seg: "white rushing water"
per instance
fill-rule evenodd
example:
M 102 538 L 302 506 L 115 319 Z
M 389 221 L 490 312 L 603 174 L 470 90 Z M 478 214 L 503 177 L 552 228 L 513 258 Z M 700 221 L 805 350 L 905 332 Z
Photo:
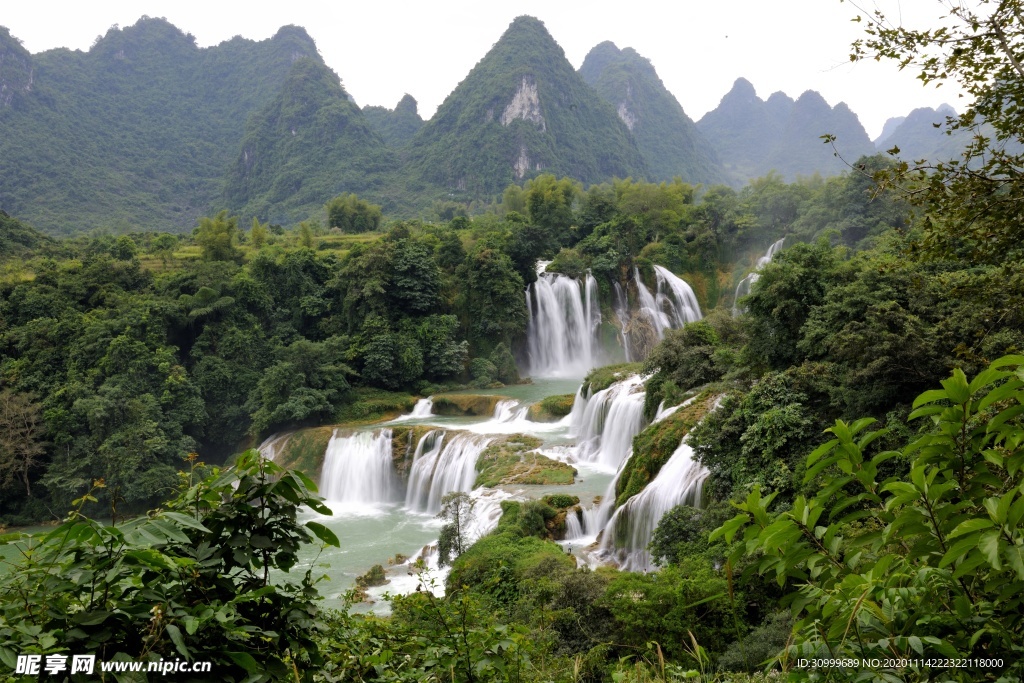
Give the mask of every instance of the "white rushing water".
M 643 413 L 645 395 L 642 390 L 643 378 L 633 375 L 610 386 L 585 399 L 578 393 L 569 417 L 571 434 L 577 437 L 578 460 L 591 463 L 611 471 L 617 470 L 630 453 L 633 439 L 646 425 Z
M 632 497 L 615 511 L 604 530 L 599 555 L 602 559 L 616 563 L 621 569 L 632 571 L 646 571 L 652 569 L 651 557 L 647 547 L 659 522 L 668 511 L 679 505 L 701 506 L 703 484 L 709 473 L 694 457 L 692 449 L 684 440 L 653 480 L 638 494 Z
M 628 361 L 642 360 L 658 341 L 664 338 L 666 330 L 679 328 L 687 323 L 699 321 L 702 316 L 695 294 L 687 283 L 662 266 L 655 266 L 656 287 L 653 293 L 647 288 L 640 276 L 639 270 L 635 268 L 633 281 L 637 291 L 638 303 L 636 310 L 632 312 L 619 313 L 620 318 L 625 316 L 627 320 L 624 330 L 624 344 Z M 623 298 L 620 292 L 616 299 Z
M 542 454 L 573 464 L 578 470 L 577 484 L 559 490 L 582 497 L 580 514 L 569 514 L 564 544 L 593 566 L 606 561 L 628 569 L 648 569 L 651 563 L 645 549 L 657 524 L 668 509 L 681 502 L 698 503 L 705 472 L 694 464 L 687 447 L 676 451 L 655 479 L 640 493 L 615 510 L 615 484 L 632 454 L 632 439 L 645 428 L 643 378 L 632 374 L 587 397 L 578 389 L 571 413 L 557 423 L 536 423 L 526 419 L 531 401 L 568 390 L 564 380 L 547 379 L 551 388 L 509 391 L 525 400 L 499 400 L 489 418 L 446 417 L 430 414 L 430 399 L 422 399 L 405 419 L 418 419 L 423 428 L 409 434 L 410 460 L 395 460 L 393 430 L 386 426 L 349 433 L 335 431 L 329 443 L 321 473 L 321 489 L 335 514 L 318 519 L 352 542 L 324 551 L 319 561 L 330 562 L 332 575 L 327 591 L 330 600 L 337 600 L 359 573 L 397 552 L 410 555 L 414 560 L 396 559 L 387 572 L 390 584 L 370 591 L 370 595 L 408 592 L 429 583 L 442 590 L 446 571 L 436 567 L 436 538 L 442 522 L 436 518 L 444 495 L 453 491 L 469 492 L 475 503 L 469 535 L 474 540 L 496 528 L 504 499 L 543 496 L 532 486 L 474 490 L 478 457 L 501 434 L 528 433 L 543 439 Z M 424 583 L 410 564 L 420 556 L 433 579 Z M 263 444 L 265 454 L 272 456 L 287 437 L 278 437 Z M 662 420 L 679 407 L 659 407 L 657 417 Z M 398 452 L 406 452 L 404 437 Z M 387 609 L 386 602 L 372 609 Z M 684 301 L 672 292 L 673 301 Z M 423 435 L 413 444 L 413 435 Z M 399 475 L 408 464 L 406 476 Z
M 449 435 L 440 430 L 433 430 L 423 437 L 417 445 L 407 487 L 405 501 L 406 507 L 412 511 L 435 514 L 441 510 L 441 500 L 445 494 L 456 491 L 471 492 L 477 475 L 476 464 L 479 455 L 493 439 L 484 435 L 456 432 Z
M 433 400 L 432 397 L 426 397 L 418 400 L 414 406 L 412 412 L 407 415 L 403 415 L 392 421 L 396 422 L 411 420 L 420 420 L 428 418 L 432 415 Z
M 589 273 L 582 281 L 559 274 L 543 272 L 548 262 L 540 262 L 538 266 L 538 279 L 527 288 L 526 301 L 529 318 L 527 328 L 527 349 L 529 360 L 529 372 L 536 377 L 582 377 L 592 368 L 599 365 L 600 350 L 597 335 L 601 320 L 597 282 Z
M 742 311 L 738 304 L 740 298 L 749 295 L 751 288 L 758 280 L 760 276 L 758 271 L 771 261 L 776 253 L 781 249 L 785 240 L 785 236 L 772 244 L 764 255 L 758 258 L 753 271 L 745 276 L 738 284 L 734 296 L 734 302 L 732 312 L 734 317 L 739 315 Z
M 340 436 L 336 429 L 327 446 L 320 479 L 320 489 L 330 508 L 350 509 L 398 501 L 401 496 L 400 482 L 392 464 L 392 429 L 386 429 L 359 432 L 346 436 Z

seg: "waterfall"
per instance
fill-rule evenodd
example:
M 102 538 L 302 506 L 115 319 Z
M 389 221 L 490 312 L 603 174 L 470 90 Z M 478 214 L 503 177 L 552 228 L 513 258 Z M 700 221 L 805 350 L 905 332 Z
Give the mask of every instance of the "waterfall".
M 496 403 L 494 414 L 492 419 L 496 422 L 501 423 L 510 422 L 520 417 L 525 417 L 525 411 L 528 411 L 528 408 L 517 410 L 516 409 L 520 402 L 513 400 L 503 400 Z
M 696 297 L 691 287 L 664 267 L 654 266 L 657 285 L 656 303 L 660 311 L 665 311 L 671 328 L 679 328 L 687 323 L 699 321 L 702 316 Z
M 527 345 L 530 372 L 535 376 L 568 377 L 581 377 L 598 364 L 599 352 L 597 332 L 601 322 L 597 282 L 589 272 L 583 282 L 560 274 L 543 272 L 546 262 L 541 262 L 538 267 L 538 280 L 530 285 L 525 293 L 529 317 L 527 328 Z
M 598 392 L 584 402 L 582 411 L 576 411 L 576 403 L 570 416 L 575 418 L 571 423 L 573 432 L 578 438 L 578 460 L 593 463 L 605 469 L 617 469 L 626 458 L 631 448 L 633 437 L 643 429 L 646 423 L 643 416 L 645 394 L 641 389 L 644 379 L 634 375 Z
M 407 415 L 403 415 L 394 419 L 394 422 L 425 419 L 432 416 L 432 410 L 433 402 L 432 397 L 428 397 L 419 399 L 414 406 L 412 412 Z
M 416 446 L 405 499 L 406 507 L 414 511 L 435 514 L 440 511 L 442 496 L 454 491 L 470 492 L 477 476 L 476 463 L 479 456 L 493 438 L 470 433 L 456 433 L 449 441 L 442 430 L 433 430 L 425 435 Z
M 349 436 L 339 436 L 336 429 L 327 446 L 320 479 L 320 491 L 327 501 L 358 506 L 393 502 L 400 496 L 399 481 L 392 464 L 392 432 L 389 428 L 355 433 Z
M 600 553 L 605 558 L 616 562 L 621 569 L 632 571 L 645 571 L 652 568 L 651 558 L 647 548 L 653 536 L 654 531 L 663 516 L 674 507 L 683 504 L 700 507 L 702 503 L 702 487 L 709 473 L 693 456 L 693 452 L 685 438 L 654 479 L 638 494 L 632 497 L 616 511 L 605 528 Z
M 292 435 L 290 432 L 282 435 L 277 433 L 273 434 L 265 439 L 257 449 L 263 459 L 274 462 L 279 454 L 280 448 L 285 445 Z
M 624 289 L 618 281 L 613 283 L 614 303 L 614 309 L 620 331 L 620 337 L 627 363 L 636 360 L 633 355 L 629 337 L 627 333 L 627 327 L 631 317 L 629 312 L 627 295 Z
M 664 336 L 666 330 L 680 328 L 686 323 L 698 321 L 703 317 L 691 286 L 663 267 L 655 265 L 656 289 L 653 294 L 642 281 L 638 269 L 634 268 L 633 280 L 637 291 L 638 303 L 637 310 L 631 314 L 626 313 L 626 323 L 623 332 L 628 361 L 642 360 Z
M 773 259 L 774 256 L 782 247 L 786 237 L 783 237 L 772 244 L 764 255 L 758 258 L 755 264 L 754 270 L 745 276 L 738 284 L 734 296 L 734 302 L 732 312 L 734 317 L 738 316 L 742 311 L 738 305 L 739 299 L 749 294 L 753 284 L 757 282 L 759 278 L 759 270 Z

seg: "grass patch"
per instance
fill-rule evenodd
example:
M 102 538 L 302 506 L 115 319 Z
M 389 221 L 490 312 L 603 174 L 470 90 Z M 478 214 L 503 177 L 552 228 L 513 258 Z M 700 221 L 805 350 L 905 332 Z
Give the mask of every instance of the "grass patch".
M 474 487 L 486 486 L 491 487 L 503 484 L 546 485 L 572 484 L 577 471 L 567 464 L 548 458 L 533 450 L 541 445 L 541 440 L 531 436 L 516 434 L 504 438 L 492 444 L 482 452 L 477 462 L 478 475 Z
M 591 395 L 607 388 L 613 384 L 632 375 L 642 373 L 642 363 L 623 363 L 594 369 L 585 377 L 582 387 L 583 395 Z
M 660 470 L 679 446 L 683 438 L 713 407 L 716 396 L 712 391 L 705 391 L 696 397 L 691 403 L 660 422 L 649 426 L 633 439 L 633 455 L 626 463 L 616 485 L 616 506 L 620 506 L 627 500 L 641 491 L 655 478 Z
M 507 396 L 474 394 L 440 394 L 434 396 L 432 412 L 436 415 L 461 416 L 477 416 L 488 417 L 493 415 L 497 404 L 504 400 L 509 400 Z
M 537 422 L 553 422 L 557 421 L 571 412 L 575 397 L 575 394 L 565 394 L 546 397 L 541 401 L 530 406 L 528 413 L 528 419 Z
M 417 401 L 417 397 L 405 392 L 393 392 L 381 389 L 361 387 L 353 390 L 353 401 L 342 406 L 335 415 L 335 421 L 345 423 L 364 423 L 392 419 L 402 414 L 410 412 Z

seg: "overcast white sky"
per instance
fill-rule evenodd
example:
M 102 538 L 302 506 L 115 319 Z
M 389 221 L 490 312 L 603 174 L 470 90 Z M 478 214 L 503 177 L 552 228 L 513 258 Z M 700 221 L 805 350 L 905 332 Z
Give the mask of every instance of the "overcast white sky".
M 393 107 L 406 91 L 418 100 L 422 117 L 427 118 L 500 36 L 516 15 L 527 14 L 540 18 L 576 68 L 595 44 L 607 40 L 633 48 L 651 60 L 665 84 L 694 121 L 716 106 L 738 76 L 750 80 L 763 100 L 779 89 L 795 98 L 808 89 L 818 90 L 832 105 L 844 100 L 859 117 L 871 137 L 877 137 L 887 117 L 904 115 L 914 108 L 950 103 L 959 111 L 964 108 L 951 84 L 939 89 L 921 86 L 912 73 L 900 73 L 893 62 L 848 62 L 849 43 L 861 35 L 862 25 L 851 22 L 857 9 L 838 0 L 677 0 L 673 2 L 591 0 L 587 1 L 527 0 L 503 4 L 467 0 L 366 2 L 289 0 L 285 2 L 204 0 L 103 0 L 67 2 L 36 0 L 32 2 L 4 2 L 0 19 L 32 54 L 58 46 L 85 50 L 112 25 L 130 26 L 142 15 L 166 18 L 181 29 L 195 35 L 200 46 L 214 45 L 237 34 L 257 41 L 272 36 L 282 24 L 305 26 L 325 59 L 360 105 L 371 104 Z M 935 0 L 857 0 L 861 7 L 882 9 L 910 24 L 932 26 L 942 14 L 942 6 Z

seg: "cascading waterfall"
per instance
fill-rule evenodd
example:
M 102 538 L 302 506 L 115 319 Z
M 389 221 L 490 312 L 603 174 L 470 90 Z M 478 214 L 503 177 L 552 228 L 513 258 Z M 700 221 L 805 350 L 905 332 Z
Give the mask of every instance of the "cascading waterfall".
M 597 332 L 601 322 L 597 282 L 589 272 L 582 282 L 561 274 L 544 272 L 547 262 L 539 262 L 538 267 L 538 279 L 526 290 L 526 300 L 529 317 L 527 328 L 527 346 L 530 372 L 537 377 L 581 377 L 592 368 L 600 364 Z
M 644 379 L 635 375 L 615 383 L 585 400 L 579 392 L 570 415 L 571 432 L 577 437 L 578 461 L 592 463 L 606 469 L 617 469 L 626 458 L 631 448 L 633 437 L 643 429 L 646 423 L 643 416 L 643 410 L 645 394 L 641 389 Z
M 647 548 L 662 517 L 675 506 L 684 504 L 699 508 L 702 503 L 702 487 L 709 473 L 693 456 L 693 451 L 684 438 L 682 442 L 654 479 L 638 494 L 632 497 L 615 511 L 604 530 L 599 555 L 604 559 L 614 561 L 622 569 L 630 571 L 646 571 L 652 568 L 651 558 Z
M 663 338 L 666 330 L 679 328 L 688 323 L 700 320 L 702 316 L 695 294 L 687 283 L 662 266 L 655 266 L 656 289 L 653 294 L 642 281 L 638 269 L 634 268 L 634 284 L 637 290 L 638 304 L 637 310 L 631 314 L 625 314 L 626 323 L 623 329 L 624 344 L 628 361 L 640 360 Z
M 373 431 L 358 432 L 347 436 L 340 436 L 336 429 L 328 443 L 320 479 L 320 488 L 324 498 L 333 503 L 358 506 L 372 505 L 397 501 L 400 497 L 400 483 L 392 465 L 392 429 L 381 429 Z
M 470 492 L 477 476 L 476 463 L 481 453 L 493 439 L 487 436 L 469 433 L 457 433 L 449 439 L 447 434 L 441 430 L 433 430 L 425 435 L 417 445 L 406 491 L 405 505 L 410 510 L 435 514 L 440 511 L 442 498 L 445 494 L 456 491 Z
M 290 439 L 292 433 L 280 434 L 275 433 L 265 439 L 260 445 L 257 450 L 262 458 L 271 462 L 275 461 L 279 453 L 279 449 Z
M 734 296 L 734 302 L 732 312 L 734 317 L 739 315 L 742 311 L 738 305 L 739 299 L 749 294 L 753 284 L 757 282 L 760 276 L 758 271 L 765 265 L 771 261 L 776 253 L 781 249 L 785 240 L 785 236 L 771 245 L 765 254 L 758 258 L 753 271 L 746 275 L 738 284 Z
M 629 312 L 627 295 L 620 282 L 613 282 L 614 302 L 614 309 L 620 331 L 620 338 L 627 362 L 633 362 L 634 357 L 627 328 L 631 317 Z
M 395 419 L 394 422 L 417 419 L 425 419 L 432 416 L 432 411 L 433 401 L 432 397 L 426 397 L 418 400 L 414 406 L 410 414 L 401 416 Z
M 669 327 L 674 329 L 681 327 L 686 323 L 695 322 L 702 318 L 699 304 L 691 287 L 664 267 L 654 266 L 657 285 L 656 302 L 659 309 L 665 312 L 669 322 Z

